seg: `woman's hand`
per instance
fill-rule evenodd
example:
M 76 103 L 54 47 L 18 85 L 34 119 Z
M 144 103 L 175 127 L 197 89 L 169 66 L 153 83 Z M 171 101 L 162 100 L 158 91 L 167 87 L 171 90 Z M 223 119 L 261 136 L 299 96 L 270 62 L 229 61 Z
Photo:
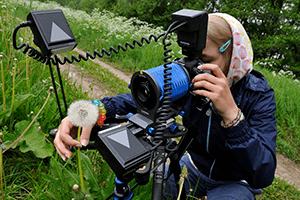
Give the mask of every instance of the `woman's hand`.
M 74 127 L 74 126 L 69 119 L 69 117 L 65 117 L 59 126 L 58 131 L 54 140 L 54 144 L 56 149 L 58 153 L 64 161 L 68 158 L 71 158 L 73 154 L 70 150 L 69 146 L 79 147 L 86 146 L 88 143 L 90 137 L 91 131 L 94 125 L 92 125 L 87 127 L 83 127 L 80 139 L 80 143 L 78 140 L 72 139 L 77 137 L 77 127 Z
M 214 64 L 205 64 L 201 66 L 200 65 L 199 69 L 204 70 L 210 70 L 216 76 L 206 73 L 196 75 L 192 81 L 194 85 L 194 93 L 208 98 L 211 100 L 215 108 L 218 112 L 223 118 L 226 124 L 230 122 L 237 116 L 238 112 L 238 108 L 234 100 L 232 95 L 226 78 L 224 74 L 218 65 Z

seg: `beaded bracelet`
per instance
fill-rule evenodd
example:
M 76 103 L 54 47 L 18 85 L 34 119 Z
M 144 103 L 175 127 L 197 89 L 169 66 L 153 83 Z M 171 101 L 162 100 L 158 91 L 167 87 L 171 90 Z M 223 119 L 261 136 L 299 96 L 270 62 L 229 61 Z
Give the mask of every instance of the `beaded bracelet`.
M 221 121 L 221 125 L 223 128 L 227 128 L 238 125 L 240 122 L 241 121 L 245 119 L 244 115 L 243 114 L 239 108 L 236 118 L 227 124 L 226 125 L 224 120 Z
M 97 126 L 98 124 L 101 128 L 102 126 L 103 125 L 105 120 L 106 120 L 106 110 L 103 103 L 100 101 L 96 99 L 91 102 L 99 108 L 99 116 L 97 122 Z

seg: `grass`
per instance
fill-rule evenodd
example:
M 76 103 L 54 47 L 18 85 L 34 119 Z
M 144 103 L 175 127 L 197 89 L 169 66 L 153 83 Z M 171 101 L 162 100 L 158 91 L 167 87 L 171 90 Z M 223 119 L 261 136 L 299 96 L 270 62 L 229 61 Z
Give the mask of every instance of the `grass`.
M 46 174 L 49 169 L 48 161 L 46 160 L 37 159 L 32 153 L 28 153 L 24 154 L 17 150 L 13 150 L 6 154 L 4 158 L 5 162 L 4 162 L 7 186 L 6 191 L 6 199 L 38 199 L 47 190 L 48 184 L 44 179 L 41 179 L 41 175 Z
M 257 69 L 263 73 L 268 81 L 270 85 L 275 91 L 275 97 L 277 109 L 276 113 L 277 121 L 278 134 L 277 141 L 277 151 L 282 154 L 283 154 L 294 161 L 299 164 L 300 162 L 300 114 L 300 105 L 298 100 L 300 93 L 300 84 L 288 75 L 281 73 L 269 72 L 267 69 L 257 66 Z
M 82 73 L 82 76 L 87 76 L 93 78 L 99 87 L 104 91 L 105 91 L 105 96 L 113 96 L 122 93 L 130 93 L 130 91 L 128 88 L 128 84 L 124 81 L 115 76 L 107 69 L 102 67 L 95 63 L 91 60 L 89 60 L 85 62 L 74 63 L 76 64 L 75 66 L 78 71 Z M 71 55 L 79 56 L 77 52 L 69 52 L 65 54 L 64 55 L 64 56 L 71 57 Z
M 57 4 L 51 3 L 46 4 L 33 1 L 22 1 L 22 4 L 7 0 L 5 4 L 0 3 L 0 10 L 1 16 L 0 20 L 1 38 L 0 44 L 1 84 L 0 98 L 2 102 L 0 106 L 0 130 L 3 134 L 4 147 L 7 141 L 16 139 L 18 133 L 15 129 L 20 126 L 20 122 L 29 123 L 39 111 L 47 96 L 48 89 L 52 85 L 48 66 L 32 59 L 13 49 L 11 41 L 13 28 L 24 20 L 31 9 L 57 8 Z M 39 158 L 31 151 L 23 152 L 27 144 L 25 138 L 17 147 L 3 154 L 4 178 L 4 190 L 5 199 L 70 199 L 74 197 L 72 186 L 78 179 L 76 168 L 77 164 L 73 159 L 66 163 L 62 162 L 55 152 L 51 157 Z M 81 49 L 92 52 L 96 49 L 115 47 L 128 41 L 132 43 L 133 39 L 140 39 L 144 36 L 148 36 L 152 33 L 158 35 L 164 31 L 160 28 L 154 29 L 148 24 L 140 22 L 136 19 L 126 19 L 106 13 L 95 12 L 90 16 L 83 12 L 70 10 L 62 7 Z M 295 82 L 292 78 L 285 75 L 274 74 L 266 69 L 256 65 L 256 69 L 262 72 L 274 89 L 277 106 L 278 132 L 278 140 L 277 151 L 285 155 L 296 162 L 300 163 L 299 105 L 298 101 L 299 93 L 299 83 Z M 159 43 L 154 42 L 122 52 L 101 58 L 127 73 L 131 74 L 137 70 L 152 68 L 163 64 L 163 49 L 160 39 Z M 85 185 L 94 199 L 105 199 L 113 190 L 114 186 L 113 182 L 114 176 L 97 151 L 87 151 L 82 156 L 84 167 L 93 173 L 83 175 L 90 184 Z M 106 96 L 111 96 L 119 93 L 130 92 L 126 83 L 112 75 L 108 70 L 100 67 L 92 61 L 76 63 L 77 69 L 92 77 L 99 83 L 100 87 L 107 91 Z M 49 101 L 37 119 L 33 129 L 44 137 L 44 142 L 52 145 L 52 140 L 48 134 L 51 129 L 58 126 L 60 119 L 57 109 L 55 96 L 51 95 Z M 297 199 L 300 195 L 300 191 L 277 177 L 271 186 L 265 189 L 258 199 Z M 68 105 L 72 102 L 79 99 L 87 99 L 87 93 L 83 92 L 68 80 L 68 76 L 64 74 L 63 79 Z M 151 183 L 145 186 L 141 186 L 136 189 L 137 199 L 151 199 Z M 19 44 L 23 41 L 32 41 L 32 33 L 27 27 L 18 32 Z M 181 57 L 180 51 L 173 36 L 169 38 L 172 43 L 173 57 Z M 62 97 L 58 86 L 60 100 Z M 57 79 L 56 71 L 54 68 L 54 73 Z M 71 52 L 65 55 L 70 56 Z M 96 179 L 96 183 L 91 179 Z
M 299 189 L 296 187 L 288 184 L 287 181 L 283 180 L 279 178 L 275 178 L 272 184 L 272 186 L 270 186 L 264 189 L 262 194 L 257 196 L 257 200 L 261 200 L 278 199 L 286 199 L 295 200 L 299 199 L 300 193 Z

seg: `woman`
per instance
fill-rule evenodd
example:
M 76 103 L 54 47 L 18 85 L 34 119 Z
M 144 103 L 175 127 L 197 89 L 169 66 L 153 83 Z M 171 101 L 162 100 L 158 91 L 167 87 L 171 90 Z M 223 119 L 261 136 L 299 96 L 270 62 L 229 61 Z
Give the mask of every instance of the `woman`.
M 200 59 L 205 63 L 199 69 L 212 71 L 215 76 L 206 73 L 197 75 L 192 81 L 194 85 L 194 93 L 208 98 L 212 101 L 213 109 L 209 111 L 197 122 L 196 126 L 190 126 L 198 120 L 197 113 L 194 108 L 197 103 L 192 95 L 188 97 L 184 107 L 185 113 L 183 117 L 183 124 L 193 132 L 197 131 L 197 136 L 193 141 L 188 150 L 188 154 L 184 155 L 180 162 L 181 166 L 187 166 L 189 175 L 189 181 L 185 181 L 184 188 L 188 194 L 192 189 L 192 194 L 197 197 L 206 196 L 210 199 L 255 199 L 255 195 L 261 193 L 261 188 L 266 187 L 272 183 L 276 166 L 276 155 L 275 151 L 277 134 L 275 112 L 276 108 L 273 89 L 267 83 L 263 75 L 252 69 L 253 55 L 250 41 L 242 25 L 232 16 L 225 14 L 209 14 L 207 44 Z M 69 135 L 70 130 L 73 126 L 69 119 L 65 118 L 59 127 L 59 131 L 54 142 L 59 155 L 64 159 L 69 158 L 73 155 L 64 145 L 78 146 L 86 145 L 89 138 L 92 126 L 85 128 L 82 134 L 81 143 L 72 139 Z M 107 111 L 107 120 L 113 120 L 115 114 L 126 114 L 130 112 L 136 112 L 135 104 L 130 94 L 123 94 L 115 97 L 106 97 L 101 100 L 104 104 Z M 177 197 L 177 190 L 172 176 L 166 184 L 165 197 L 170 199 Z
M 277 134 L 275 112 L 276 108 L 273 89 L 267 83 L 263 75 L 252 69 L 252 63 L 253 55 L 250 41 L 242 25 L 232 16 L 225 14 L 211 14 L 209 18 L 207 44 L 201 58 L 206 64 L 199 67 L 204 70 L 211 70 L 216 76 L 212 76 L 208 74 L 202 74 L 195 77 L 193 81 L 195 88 L 204 88 L 208 90 L 196 90 L 195 93 L 209 98 L 213 104 L 213 111 L 207 112 L 196 126 L 188 131 L 198 131 L 197 136 L 190 146 L 188 152 L 181 160 L 181 166 L 187 166 L 189 174 L 189 184 L 186 180 L 185 187 L 188 195 L 190 187 L 194 196 L 207 196 L 207 199 L 255 199 L 255 195 L 261 193 L 261 189 L 271 184 L 273 180 L 276 166 L 276 155 L 275 151 Z M 193 124 L 195 117 L 191 117 L 194 101 L 191 97 L 186 104 L 186 116 L 182 119 L 185 125 Z M 166 197 L 176 196 L 177 190 L 172 177 L 166 185 Z M 198 182 L 198 188 L 194 188 Z

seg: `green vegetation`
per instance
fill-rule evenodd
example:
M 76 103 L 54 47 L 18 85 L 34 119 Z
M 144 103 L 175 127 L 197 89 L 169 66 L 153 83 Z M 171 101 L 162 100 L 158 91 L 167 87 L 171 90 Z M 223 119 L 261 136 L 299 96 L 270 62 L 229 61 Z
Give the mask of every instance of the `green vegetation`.
M 298 80 L 294 79 L 292 73 L 287 71 L 288 72 L 281 71 L 278 73 L 270 72 L 266 69 L 259 67 L 258 70 L 262 72 L 265 76 L 271 86 L 275 91 L 275 97 L 277 109 L 276 113 L 277 121 L 278 134 L 277 141 L 277 151 L 293 160 L 299 164 L 300 162 L 300 158 L 299 154 L 300 148 L 300 128 L 299 124 L 300 120 L 299 116 L 300 110 L 299 104 L 297 100 L 300 94 L 300 85 Z
M 20 22 L 25 20 L 27 15 L 31 9 L 46 9 L 59 8 L 55 3 L 42 3 L 35 1 L 27 1 L 7 0 L 0 3 L 0 27 L 1 31 L 0 52 L 1 82 L 0 99 L 0 131 L 3 135 L 1 148 L 5 148 L 10 144 L 23 132 L 41 108 L 48 94 L 49 88 L 52 85 L 48 66 L 36 61 L 13 49 L 11 40 L 13 30 Z M 75 195 L 72 190 L 73 183 L 79 183 L 76 160 L 72 159 L 64 163 L 53 149 L 52 139 L 47 135 L 51 129 L 58 126 L 60 119 L 56 103 L 55 95 L 51 94 L 50 98 L 35 122 L 21 140 L 8 151 L 3 154 L 3 163 L 0 163 L 4 170 L 1 194 L 7 199 L 72 199 Z M 71 9 L 60 7 L 66 16 L 81 49 L 92 52 L 96 49 L 106 48 L 108 50 L 110 46 L 124 45 L 128 40 L 131 44 L 134 39 L 140 40 L 143 36 L 147 37 L 154 32 L 156 36 L 165 31 L 161 28 L 152 28 L 151 24 L 134 19 L 128 19 L 117 16 L 109 12 L 103 12 L 95 11 L 90 15 L 82 11 L 75 11 Z M 298 163 L 300 162 L 299 105 L 298 101 L 299 93 L 299 84 L 289 72 L 272 73 L 264 66 L 265 62 L 256 63 L 256 69 L 263 73 L 275 91 L 277 107 L 278 131 L 278 151 Z M 114 186 L 113 182 L 114 176 L 97 151 L 86 151 L 80 155 L 84 171 L 85 184 L 86 192 L 92 196 L 86 199 L 102 199 L 112 192 Z M 163 47 L 160 39 L 157 43 L 153 41 L 150 45 L 144 44 L 142 48 L 138 46 L 133 50 L 129 48 L 126 52 L 106 56 L 102 59 L 130 74 L 137 70 L 153 68 L 163 63 Z M 129 91 L 125 83 L 91 61 L 76 64 L 77 69 L 96 79 L 100 86 L 107 91 L 108 96 Z M 276 178 L 271 186 L 265 189 L 258 199 L 297 199 L 300 195 L 300 191 L 280 179 Z M 63 79 L 68 105 L 72 102 L 79 99 L 87 99 L 87 93 L 83 92 L 68 80 L 68 74 L 64 74 Z M 141 186 L 136 189 L 137 199 L 151 199 L 151 183 L 146 186 Z M 31 30 L 24 28 L 18 32 L 18 44 L 27 41 L 33 46 Z M 176 44 L 174 35 L 167 39 L 172 42 L 173 58 L 181 56 L 180 49 Z M 38 154 L 36 149 L 28 148 L 37 145 L 32 142 L 36 135 L 46 148 L 41 148 Z M 60 87 L 58 93 L 61 100 Z M 54 68 L 55 77 L 57 73 Z M 65 55 L 70 56 L 71 52 Z
M 75 9 L 80 9 L 92 13 L 95 8 L 101 11 L 108 10 L 119 15 L 129 18 L 136 17 L 143 21 L 146 21 L 157 26 L 162 26 L 166 29 L 170 25 L 171 19 L 171 14 L 183 8 L 198 10 L 203 10 L 209 13 L 215 12 L 228 13 L 240 20 L 250 36 L 254 50 L 255 59 L 266 62 L 273 70 L 277 70 L 289 68 L 292 71 L 299 77 L 300 75 L 300 69 L 298 64 L 300 61 L 300 51 L 299 53 L 300 39 L 299 33 L 300 27 L 300 2 L 297 0 L 254 0 L 250 1 L 238 0 L 233 1 L 225 0 L 216 1 L 212 0 L 198 1 L 200 0 L 183 0 L 185 1 L 172 0 L 84 0 L 70 1 L 66 0 L 53 0 L 63 5 Z

